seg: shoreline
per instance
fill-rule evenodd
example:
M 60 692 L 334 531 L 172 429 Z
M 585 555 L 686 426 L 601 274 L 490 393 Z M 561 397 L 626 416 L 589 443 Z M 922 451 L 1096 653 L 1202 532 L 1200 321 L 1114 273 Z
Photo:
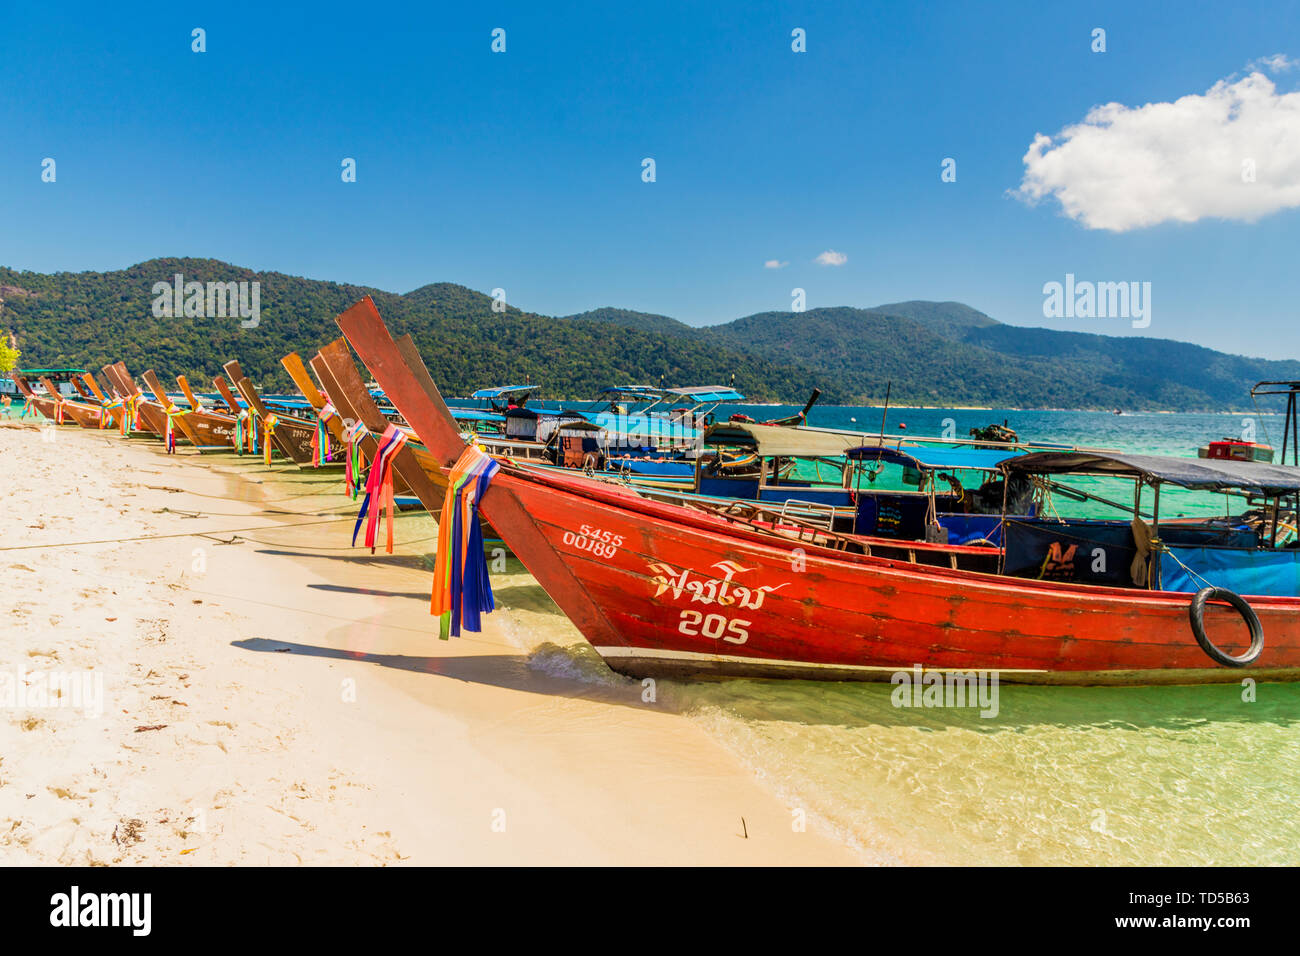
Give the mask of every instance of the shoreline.
M 641 686 L 603 669 L 581 674 L 583 655 L 553 655 L 546 644 L 566 642 L 575 633 L 512 556 L 506 573 L 492 575 L 500 609 L 485 619 L 484 633 L 440 642 L 428 608 L 429 573 L 424 564 L 436 524 L 423 512 L 401 513 L 393 556 L 349 547 L 354 504 L 338 491 L 341 478 L 229 455 L 165 454 L 157 444 L 69 428 L 58 428 L 51 443 L 30 422 L 0 426 L 0 469 L 12 506 L 3 552 L 15 602 L 0 656 L 5 671 L 61 668 L 102 678 L 107 703 L 98 719 L 65 707 L 6 711 L 0 773 L 0 861 L 11 864 L 732 864 L 860 865 L 860 857 L 815 820 L 796 833 L 790 808 L 716 739 L 665 701 L 644 702 Z

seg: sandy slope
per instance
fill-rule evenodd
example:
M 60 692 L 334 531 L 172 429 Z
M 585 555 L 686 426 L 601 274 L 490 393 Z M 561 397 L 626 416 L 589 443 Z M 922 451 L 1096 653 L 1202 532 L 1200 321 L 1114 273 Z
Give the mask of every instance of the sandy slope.
M 440 643 L 426 608 L 430 576 L 420 555 L 432 549 L 433 521 L 421 513 L 399 518 L 397 555 L 346 548 L 352 507 L 338 492 L 339 478 L 227 455 L 163 454 L 158 445 L 67 428 L 46 430 L 0 422 L 0 482 L 7 505 L 0 543 L 0 573 L 7 610 L 0 634 L 0 675 L 39 684 L 54 670 L 103 684 L 102 716 L 87 705 L 0 708 L 0 864 L 525 863 L 856 863 L 816 825 L 796 833 L 788 808 L 691 721 L 660 701 L 643 701 L 643 688 L 571 653 L 523 654 L 542 637 L 572 644 L 573 631 L 516 562 L 493 576 L 502 605 L 482 634 Z

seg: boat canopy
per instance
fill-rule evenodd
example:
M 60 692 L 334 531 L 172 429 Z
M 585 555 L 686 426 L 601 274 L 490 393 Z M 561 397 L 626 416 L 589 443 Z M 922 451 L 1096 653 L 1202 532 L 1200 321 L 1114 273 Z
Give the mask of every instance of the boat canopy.
M 644 385 L 607 386 L 599 391 L 601 395 L 617 396 L 650 400 L 660 397 L 662 390 L 656 387 Z
M 762 457 L 829 458 L 842 457 L 851 450 L 864 447 L 864 441 L 870 442 L 870 437 L 857 433 L 761 424 L 752 422 L 726 422 L 713 425 L 707 430 L 705 440 L 708 444 L 737 446 L 752 449 Z
M 1139 454 L 1083 452 L 1042 452 L 1003 459 L 1001 466 L 1004 470 L 1037 474 L 1068 474 L 1112 475 L 1144 479 L 1150 483 L 1164 482 L 1195 490 L 1242 490 L 1273 496 L 1300 492 L 1300 468 L 1259 462 L 1185 458 Z
M 922 446 L 890 447 L 863 446 L 849 450 L 846 457 L 857 460 L 882 460 L 889 463 L 906 465 L 922 471 L 971 469 L 975 470 L 996 471 L 1001 464 L 1010 460 L 1006 448 L 970 447 L 942 447 Z
M 745 396 L 732 388 L 723 386 L 697 386 L 681 388 L 664 388 L 642 385 L 609 386 L 601 390 L 601 394 L 613 397 L 622 397 L 642 401 L 662 401 L 666 399 L 688 399 L 697 403 L 745 402 Z
M 685 398 L 702 403 L 745 402 L 745 396 L 732 388 L 721 386 L 694 386 L 694 387 L 663 389 L 669 395 Z
M 528 395 L 538 390 L 539 386 L 501 386 L 481 389 L 472 393 L 470 397 L 474 399 L 490 399 L 523 395 Z
M 468 409 L 456 407 L 449 408 L 454 420 L 461 421 L 491 422 L 502 423 L 506 420 L 504 415 L 475 409 Z

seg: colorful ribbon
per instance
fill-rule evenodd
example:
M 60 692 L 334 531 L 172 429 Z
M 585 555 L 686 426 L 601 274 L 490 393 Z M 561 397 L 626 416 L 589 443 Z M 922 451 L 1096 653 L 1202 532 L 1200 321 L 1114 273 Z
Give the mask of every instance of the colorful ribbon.
M 361 486 L 365 463 L 360 441 L 369 433 L 364 423 L 358 421 L 346 426 L 342 435 L 345 446 L 345 485 L 351 498 L 355 499 Z
M 123 437 L 129 437 L 131 432 L 135 430 L 135 397 L 131 397 L 117 400 L 121 403 L 123 410 L 122 418 L 119 424 L 119 430 Z
M 364 543 L 374 554 L 376 534 L 381 511 L 387 509 L 387 538 L 386 553 L 393 554 L 393 523 L 395 508 L 393 489 L 393 460 L 407 441 L 406 433 L 391 423 L 379 440 L 379 446 L 367 480 L 366 493 L 359 511 L 352 541 L 354 546 L 363 520 L 369 515 Z
M 166 416 L 166 426 L 165 437 L 167 454 L 174 454 L 176 445 L 175 442 L 173 420 L 184 413 L 175 404 L 169 404 L 165 410 Z
M 501 465 L 474 445 L 469 445 L 451 470 L 439 522 L 439 533 L 430 612 L 440 617 L 439 637 L 459 636 L 461 627 L 473 632 L 480 631 L 481 614 L 491 612 L 495 607 L 477 512 L 478 505 Z
M 272 448 L 272 444 L 271 438 L 278 423 L 278 417 L 274 414 L 268 414 L 263 421 L 263 441 L 264 461 L 267 466 L 271 466 Z
M 313 466 L 318 468 L 327 463 L 332 455 L 330 436 L 330 431 L 327 424 L 331 418 L 337 418 L 338 414 L 332 405 L 326 402 L 319 413 L 315 431 L 312 442 L 313 456 Z
M 124 402 L 119 399 L 111 402 L 104 398 L 101 403 L 100 429 L 107 428 L 114 418 L 112 414 L 112 410 L 124 406 Z
M 236 451 L 241 455 L 246 451 L 251 454 L 257 454 L 257 417 L 251 415 L 247 409 L 242 409 L 236 417 L 235 444 Z

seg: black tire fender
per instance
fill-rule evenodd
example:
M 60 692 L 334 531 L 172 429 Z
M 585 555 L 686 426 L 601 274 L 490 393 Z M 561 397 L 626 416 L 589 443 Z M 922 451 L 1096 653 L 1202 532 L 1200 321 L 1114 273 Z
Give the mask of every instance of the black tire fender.
M 1252 663 L 1258 658 L 1264 647 L 1264 637 L 1261 623 L 1254 609 L 1241 597 L 1234 592 L 1222 588 L 1206 587 L 1198 591 L 1190 604 L 1189 613 L 1193 633 L 1198 643 L 1208 656 L 1220 664 L 1231 667 L 1244 667 Z M 1221 650 L 1210 641 L 1205 631 L 1204 622 L 1205 605 L 1211 601 L 1227 603 L 1240 613 L 1249 628 L 1251 639 L 1250 647 L 1241 655 L 1233 656 Z

